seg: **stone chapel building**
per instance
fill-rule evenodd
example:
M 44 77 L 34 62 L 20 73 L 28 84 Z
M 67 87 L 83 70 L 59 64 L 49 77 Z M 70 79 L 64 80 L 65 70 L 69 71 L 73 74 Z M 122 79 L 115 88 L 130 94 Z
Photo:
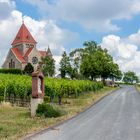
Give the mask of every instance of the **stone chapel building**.
M 41 58 L 46 56 L 48 55 L 52 57 L 52 54 L 49 48 L 48 49 L 47 51 L 39 51 L 36 47 L 37 42 L 35 40 L 23 22 L 14 40 L 11 45 L 13 46 L 11 47 L 9 51 L 5 61 L 2 67 L 8 69 L 19 69 L 23 70 L 27 64 L 27 63 L 31 63 L 33 65 L 34 69 L 36 69 L 38 65 L 41 60 Z

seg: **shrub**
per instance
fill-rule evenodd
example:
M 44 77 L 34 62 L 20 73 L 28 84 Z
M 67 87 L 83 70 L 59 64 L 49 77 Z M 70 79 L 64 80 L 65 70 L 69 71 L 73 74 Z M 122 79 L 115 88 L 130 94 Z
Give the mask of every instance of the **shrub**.
M 0 96 L 0 102 L 4 101 L 4 97 L 2 96 Z
M 43 104 L 39 104 L 38 107 L 36 111 L 37 114 L 42 115 L 43 115 L 47 107 L 45 103 L 41 103 Z
M 50 97 L 48 96 L 44 96 L 44 102 L 47 102 L 45 103 L 50 102 Z
M 45 117 L 51 118 L 52 117 L 57 117 L 61 116 L 61 112 L 58 110 L 49 105 L 47 105 L 47 108 L 44 113 Z
M 44 116 L 49 118 L 54 117 L 58 117 L 62 115 L 60 110 L 56 109 L 52 106 L 48 104 L 44 103 L 40 104 L 39 103 L 36 113 L 41 116 L 44 115 Z
M 18 69 L 0 69 L 0 73 L 9 74 L 22 74 L 24 72 L 22 70 Z
M 29 63 L 25 66 L 24 71 L 24 73 L 30 75 L 31 75 L 34 70 L 34 68 L 31 63 Z

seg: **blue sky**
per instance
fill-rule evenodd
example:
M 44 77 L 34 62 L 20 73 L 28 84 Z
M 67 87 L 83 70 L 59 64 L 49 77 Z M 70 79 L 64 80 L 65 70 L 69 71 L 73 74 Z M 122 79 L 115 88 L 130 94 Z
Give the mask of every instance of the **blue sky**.
M 140 61 L 139 63 L 140 53 L 140 0 L 105 0 L 104 2 L 101 0 L 70 0 L 33 0 L 35 1 L 27 0 L 0 0 L 0 26 L 2 30 L 0 34 L 0 41 L 3 42 L 0 47 L 1 51 L 0 58 L 2 61 L 0 64 L 5 60 L 8 50 L 11 46 L 10 45 L 22 22 L 22 15 L 24 18 L 25 23 L 37 41 L 38 43 L 38 49 L 45 49 L 49 45 L 53 53 L 56 60 L 56 65 L 58 65 L 61 58 L 61 55 L 64 50 L 69 51 L 73 50 L 74 48 L 83 47 L 84 41 L 93 40 L 102 45 L 103 48 L 107 48 L 109 52 L 113 57 L 114 59 L 119 65 L 122 71 L 126 71 L 131 70 L 137 72 L 138 75 L 140 75 Z
M 83 42 L 87 40 L 94 40 L 98 43 L 100 43 L 102 41 L 102 37 L 107 35 L 109 34 L 113 34 L 117 35 L 121 37 L 126 37 L 133 33 L 137 32 L 140 27 L 140 24 L 138 24 L 140 20 L 140 14 L 135 14 L 137 15 L 132 15 L 134 16 L 130 19 L 125 19 L 113 20 L 112 22 L 121 28 L 120 30 L 116 31 L 107 32 L 97 31 L 93 31 L 95 30 L 90 31 L 85 29 L 80 25 L 79 24 L 72 21 L 61 20 L 57 20 L 57 25 L 62 28 L 65 28 L 69 30 L 74 32 L 78 32 L 80 34 L 80 38 L 79 42 L 76 43 L 74 47 L 81 45 L 82 47 Z M 16 0 L 16 6 L 17 10 L 21 11 L 23 15 L 26 15 L 31 17 L 37 20 L 43 19 L 44 18 L 40 12 L 39 11 L 38 7 L 27 2 L 29 1 L 26 1 L 26 2 L 23 0 Z M 49 19 L 48 13 L 46 11 L 45 16 L 46 20 L 47 18 Z M 48 0 L 48 3 L 50 3 L 55 0 Z M 75 4 L 74 2 L 73 4 Z
M 85 29 L 80 25 L 79 24 L 72 21 L 61 20 L 57 20 L 57 24 L 59 27 L 68 29 L 74 32 L 78 32 L 80 35 L 80 40 L 81 46 L 83 42 L 87 40 L 94 40 L 99 43 L 101 42 L 103 36 L 110 34 L 120 35 L 118 36 L 122 37 L 126 37 L 133 33 L 137 32 L 140 27 L 140 24 L 138 24 L 140 20 L 140 14 L 135 14 L 137 15 L 132 15 L 134 16 L 130 19 L 125 19 L 113 20 L 112 22 L 121 28 L 120 30 L 116 31 L 107 32 L 97 31 L 93 31 L 95 30 L 90 31 Z M 29 2 L 28 4 L 28 0 L 16 0 L 16 9 L 22 12 L 23 15 L 26 15 L 31 17 L 37 20 L 43 19 L 44 18 L 36 5 L 33 5 Z M 48 15 L 47 11 L 45 14 L 46 15 L 45 18 L 47 19 L 51 18 Z M 49 1 L 56 1 L 54 0 L 48 0 L 49 3 L 52 3 Z M 77 41 L 78 45 L 80 44 Z M 74 2 L 73 4 L 75 4 Z

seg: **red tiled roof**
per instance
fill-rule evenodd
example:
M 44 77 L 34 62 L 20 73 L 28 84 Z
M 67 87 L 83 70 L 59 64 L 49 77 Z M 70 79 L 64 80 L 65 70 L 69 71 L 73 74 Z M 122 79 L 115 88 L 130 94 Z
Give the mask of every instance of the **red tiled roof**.
M 30 47 L 27 51 L 23 57 L 23 58 L 28 57 L 28 56 L 32 50 L 33 48 L 34 47 Z
M 45 51 L 39 51 L 39 52 L 43 58 L 44 57 L 47 56 L 47 52 Z
M 12 45 L 14 45 L 18 43 L 22 43 L 23 42 L 36 44 L 38 42 L 36 42 L 31 34 L 27 28 L 24 23 L 23 23 L 20 28 L 13 42 L 12 41 Z
M 23 63 L 27 63 L 26 62 L 19 51 L 18 48 L 11 48 L 12 51 L 19 61 Z

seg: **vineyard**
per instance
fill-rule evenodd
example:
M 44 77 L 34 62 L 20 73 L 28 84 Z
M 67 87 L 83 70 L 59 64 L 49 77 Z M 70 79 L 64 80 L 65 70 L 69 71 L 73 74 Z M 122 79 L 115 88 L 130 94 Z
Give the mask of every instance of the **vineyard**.
M 63 97 L 76 97 L 85 92 L 94 91 L 96 91 L 102 88 L 103 88 L 103 84 L 99 82 L 95 82 L 86 80 L 73 80 L 61 79 L 49 78 L 45 78 L 45 96 L 50 98 L 51 99 L 55 98 L 53 97 L 57 97 L 60 99 Z M 4 99 L 10 97 L 19 98 L 23 100 L 26 98 L 30 98 L 31 96 L 31 89 L 32 91 L 31 82 L 31 78 L 30 76 L 20 75 L 4 74 L 0 74 L 0 97 Z

